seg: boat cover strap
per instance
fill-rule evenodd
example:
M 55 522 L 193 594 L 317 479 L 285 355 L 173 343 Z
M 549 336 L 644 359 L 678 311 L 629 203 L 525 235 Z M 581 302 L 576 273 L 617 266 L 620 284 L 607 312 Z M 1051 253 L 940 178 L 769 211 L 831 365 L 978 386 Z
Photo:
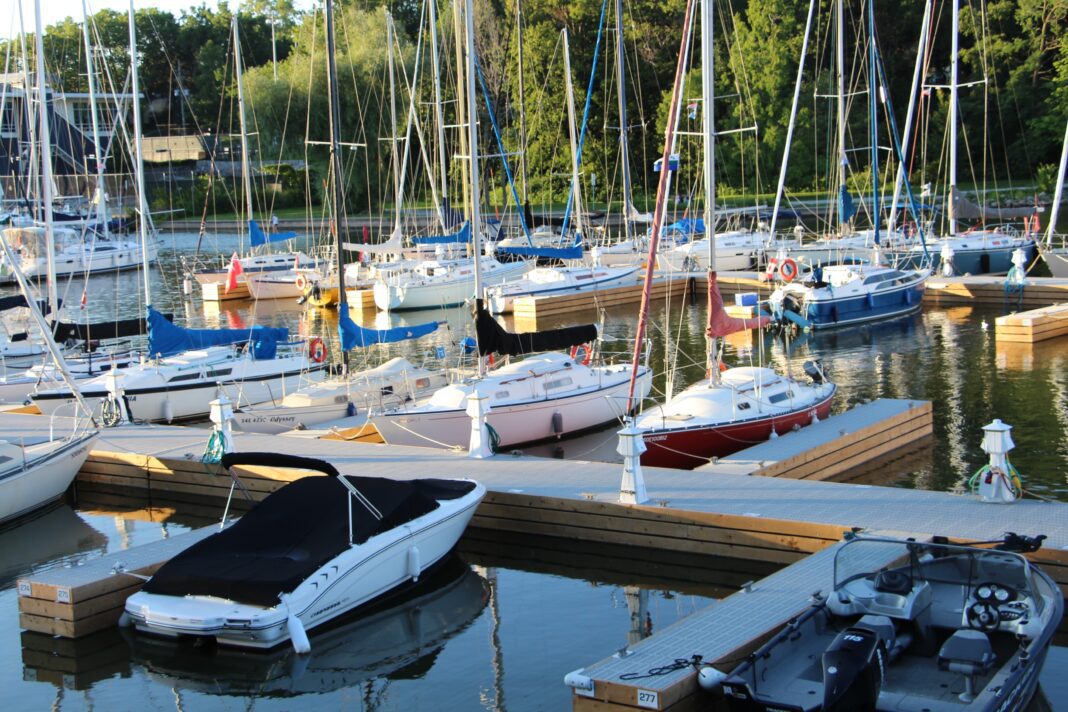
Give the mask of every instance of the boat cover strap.
M 477 299 L 475 310 L 477 342 L 480 356 L 496 353 L 509 356 L 516 356 L 534 353 L 564 349 L 593 341 L 598 338 L 597 326 L 592 324 L 516 334 L 505 330 L 485 309 L 482 300 Z
M 214 596 L 246 604 L 269 607 L 279 604 L 281 594 L 290 593 L 320 568 L 349 549 L 349 496 L 343 484 L 335 477 L 309 476 L 291 483 L 274 492 L 229 527 L 193 545 L 164 564 L 142 589 L 148 593 L 176 596 Z M 457 499 L 477 486 L 472 481 L 427 479 L 399 481 L 381 477 L 346 477 L 357 488 L 385 515 L 378 521 L 361 508 L 352 507 L 354 543 L 363 544 L 375 535 L 402 526 L 438 508 L 438 500 Z M 291 458 L 275 455 L 277 464 L 285 465 Z

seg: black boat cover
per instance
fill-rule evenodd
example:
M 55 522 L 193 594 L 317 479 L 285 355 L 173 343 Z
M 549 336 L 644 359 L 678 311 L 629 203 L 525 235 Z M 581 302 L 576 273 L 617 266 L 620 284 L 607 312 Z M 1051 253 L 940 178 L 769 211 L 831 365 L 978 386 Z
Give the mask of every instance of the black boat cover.
M 207 594 L 241 603 L 269 607 L 279 604 L 280 594 L 292 592 L 306 578 L 349 547 L 348 491 L 335 477 L 311 476 L 291 483 L 273 493 L 228 528 L 193 545 L 163 565 L 142 589 L 148 593 L 178 596 Z M 350 476 L 346 478 L 384 514 L 379 522 L 359 502 L 352 502 L 354 542 L 363 543 L 376 534 L 398 527 L 438 508 L 438 500 L 457 499 L 474 489 L 474 482 L 434 479 L 399 481 L 383 478 Z
M 141 318 L 85 324 L 81 323 L 58 322 L 53 326 L 54 337 L 58 341 L 74 340 L 81 341 L 116 339 L 148 334 L 146 319 Z M 163 314 L 164 318 L 168 321 L 173 321 L 173 314 Z
M 477 342 L 480 357 L 495 352 L 502 355 L 513 356 L 564 349 L 593 341 L 598 338 L 597 326 L 592 324 L 516 334 L 505 330 L 484 308 L 482 300 L 477 299 L 475 310 Z

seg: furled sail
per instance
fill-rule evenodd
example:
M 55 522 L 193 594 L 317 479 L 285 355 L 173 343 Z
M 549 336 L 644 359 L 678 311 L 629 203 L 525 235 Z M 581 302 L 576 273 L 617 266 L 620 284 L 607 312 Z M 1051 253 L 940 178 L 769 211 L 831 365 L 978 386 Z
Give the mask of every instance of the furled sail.
M 512 356 L 563 349 L 593 341 L 598 337 L 597 327 L 593 324 L 517 334 L 506 331 L 485 309 L 481 299 L 477 299 L 475 308 L 476 330 L 479 354 L 483 356 L 493 353 Z
M 257 326 L 247 329 L 190 329 L 177 326 L 166 319 L 164 315 L 149 307 L 147 319 L 150 353 L 154 355 L 169 356 L 193 349 L 201 349 L 213 346 L 247 342 L 253 343 L 253 355 L 259 359 L 267 359 L 275 357 L 277 342 L 288 340 L 288 328 L 281 328 Z
M 471 237 L 471 226 L 469 220 L 457 231 L 451 234 L 411 238 L 414 245 L 430 245 L 443 244 L 466 243 L 470 241 Z
M 708 322 L 707 335 L 711 338 L 722 337 L 739 331 L 762 328 L 773 320 L 769 317 L 763 316 L 753 319 L 730 317 L 725 311 L 721 295 L 719 291 L 715 272 L 709 271 L 708 276 Z
M 347 310 L 343 313 L 339 313 L 339 322 L 338 329 L 342 347 L 346 351 L 360 347 L 366 347 L 376 344 L 392 343 L 421 337 L 434 331 L 440 326 L 439 322 L 430 322 L 410 327 L 405 326 L 388 329 L 369 329 L 355 324 Z

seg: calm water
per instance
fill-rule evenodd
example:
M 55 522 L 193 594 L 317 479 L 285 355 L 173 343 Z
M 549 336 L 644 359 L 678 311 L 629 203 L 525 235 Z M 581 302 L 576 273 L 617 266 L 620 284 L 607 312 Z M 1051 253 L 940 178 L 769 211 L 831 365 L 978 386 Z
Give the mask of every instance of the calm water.
M 286 653 L 242 655 L 147 644 L 110 631 L 75 643 L 19 632 L 14 579 L 30 571 L 76 564 L 80 560 L 153 540 L 205 523 L 214 505 L 191 516 L 189 509 L 162 502 L 116 505 L 115 500 L 83 490 L 77 509 L 64 506 L 0 533 L 0 697 L 10 709 L 264 709 L 497 710 L 570 709 L 570 696 L 561 681 L 565 673 L 603 658 L 651 629 L 659 630 L 761 573 L 731 561 L 718 570 L 666 566 L 654 557 L 644 560 L 633 552 L 589 551 L 539 541 L 500 545 L 465 539 L 455 574 L 432 582 L 392 608 L 374 612 L 312 639 L 316 652 L 308 662 Z M 930 308 L 910 319 L 786 342 L 779 337 L 731 340 L 725 354 L 731 364 L 766 361 L 798 373 L 804 360 L 821 358 L 841 388 L 837 410 L 876 397 L 926 398 L 935 401 L 936 444 L 908 452 L 868 474 L 869 481 L 948 491 L 983 463 L 979 428 L 996 416 L 1015 426 L 1013 459 L 1031 492 L 1068 501 L 1064 476 L 1068 445 L 1067 344 L 1005 349 L 983 328 L 1001 309 Z M 334 336 L 337 317 L 286 303 L 222 306 L 181 301 L 176 256 L 192 252 L 193 236 L 168 236 L 153 281 L 155 305 L 191 326 L 287 325 L 296 333 Z M 665 390 L 664 363 L 676 360 L 675 390 L 702 376 L 704 306 L 677 302 L 656 307 L 651 331 L 657 392 Z M 471 330 L 464 310 L 375 318 L 376 327 L 443 319 L 449 327 L 417 343 L 376 348 L 354 357 L 357 364 L 397 354 L 435 362 L 435 346 L 450 348 Z M 133 273 L 91 279 L 86 314 L 93 319 L 130 317 L 143 309 L 139 276 Z M 613 429 L 535 450 L 556 457 L 616 459 Z M 1066 709 L 1068 682 L 1056 675 L 1068 666 L 1068 649 L 1053 649 L 1042 683 L 1055 708 Z M 633 338 L 635 309 L 623 308 L 605 314 L 605 333 L 619 339 Z M 223 237 L 213 243 L 223 252 L 233 249 L 237 240 Z M 71 284 L 66 300 L 77 305 L 82 287 Z M 146 521 L 150 514 L 167 524 Z

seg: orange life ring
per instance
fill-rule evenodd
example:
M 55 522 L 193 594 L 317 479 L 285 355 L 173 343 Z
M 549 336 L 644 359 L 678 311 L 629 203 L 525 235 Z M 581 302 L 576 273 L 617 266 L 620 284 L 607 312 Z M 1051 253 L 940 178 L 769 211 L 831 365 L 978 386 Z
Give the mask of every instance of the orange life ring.
M 780 278 L 786 282 L 792 282 L 798 275 L 798 264 L 791 258 L 785 258 L 778 267 L 778 273 Z
M 321 337 L 314 337 L 308 341 L 308 347 L 309 359 L 314 363 L 318 364 L 324 362 L 326 358 L 326 347 Z
M 308 285 L 308 281 L 304 274 L 297 275 L 295 282 L 295 287 L 303 293 Z
M 574 345 L 571 349 L 570 353 L 571 359 L 585 366 L 590 364 L 592 356 L 592 345 L 588 343 Z M 580 349 L 583 349 L 583 356 L 581 360 L 577 357 Z

